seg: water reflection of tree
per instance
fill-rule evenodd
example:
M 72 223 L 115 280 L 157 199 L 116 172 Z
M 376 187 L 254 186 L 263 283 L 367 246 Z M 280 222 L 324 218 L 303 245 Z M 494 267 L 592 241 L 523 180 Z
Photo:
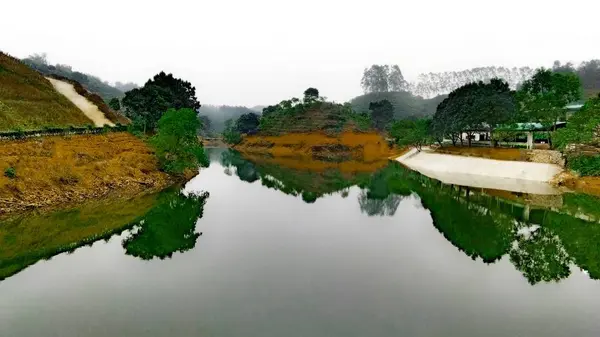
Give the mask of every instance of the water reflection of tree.
M 510 259 L 517 269 L 521 271 L 531 285 L 544 281 L 545 282 L 558 281 L 569 276 L 570 272 L 569 266 L 571 259 L 562 244 L 561 239 L 549 229 L 545 227 L 539 227 L 529 232 L 517 235 L 517 240 L 516 245 L 510 250 Z
M 127 254 L 146 260 L 152 259 L 156 257 L 162 259 L 169 257 L 175 252 L 184 252 L 193 248 L 200 234 L 195 232 L 196 221 L 202 217 L 203 208 L 208 196 L 207 192 L 185 196 L 178 191 L 170 191 L 162 194 L 157 203 L 139 222 L 137 229 L 122 242 Z
M 370 216 L 396 216 L 399 204 L 404 197 L 414 194 L 419 197 L 423 207 L 429 211 L 435 228 L 454 246 L 471 258 L 480 259 L 487 263 L 492 263 L 509 253 L 510 260 L 530 283 L 557 281 L 569 276 L 569 264 L 574 263 L 589 273 L 590 277 L 600 280 L 600 225 L 595 223 L 600 216 L 600 199 L 581 195 L 568 195 L 564 197 L 565 205 L 559 210 L 532 208 L 530 215 L 520 199 L 508 199 L 492 196 L 485 191 L 446 185 L 410 170 L 394 162 L 372 174 L 347 177 L 335 171 L 313 172 L 275 165 L 268 161 L 249 161 L 229 153 L 226 162 L 242 173 L 239 178 L 248 182 L 255 172 L 264 186 L 292 195 L 299 196 L 308 203 L 313 202 L 323 195 L 337 191 L 344 197 L 348 195 L 348 186 L 359 185 L 362 190 L 358 197 L 360 210 Z M 517 233 L 517 227 L 535 224 L 542 226 L 528 237 Z M 588 220 L 578 219 L 573 215 L 583 213 L 592 215 Z M 243 168 L 250 164 L 253 170 Z
M 370 216 L 392 216 L 395 214 L 398 207 L 401 201 L 405 197 L 395 194 L 389 194 L 386 198 L 382 199 L 369 198 L 368 193 L 362 190 L 358 198 L 360 207 L 362 212 Z

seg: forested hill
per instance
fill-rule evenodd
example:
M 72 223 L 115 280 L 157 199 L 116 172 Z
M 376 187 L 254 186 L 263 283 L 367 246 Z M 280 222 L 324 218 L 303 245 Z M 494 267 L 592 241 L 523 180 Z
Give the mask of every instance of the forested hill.
M 51 126 L 84 126 L 93 122 L 83 114 L 83 112 L 64 96 L 55 90 L 51 83 L 38 72 L 32 69 L 19 60 L 4 53 L 0 52 L 0 131 L 9 131 L 33 129 Z
M 414 95 L 409 92 L 403 91 L 394 91 L 390 92 L 372 92 L 353 98 L 350 102 L 354 111 L 361 113 L 362 112 L 369 112 L 369 103 L 387 100 L 391 103 L 394 108 L 394 118 L 398 119 L 411 118 L 415 118 L 431 116 L 436 112 L 437 105 L 447 97 L 446 95 L 437 96 L 429 99 Z
M 71 66 L 62 64 L 58 64 L 54 65 L 48 64 L 47 60 L 44 54 L 36 54 L 22 60 L 23 63 L 45 75 L 57 75 L 79 83 L 90 92 L 97 94 L 106 101 L 108 101 L 113 98 L 122 98 L 124 95 L 124 91 L 112 86 L 96 76 L 73 70 Z M 125 84 L 118 82 L 118 86 L 123 89 L 131 90 L 133 88 L 137 87 L 137 85 L 133 83 L 125 83 Z
M 225 128 L 225 124 L 227 120 L 236 120 L 242 115 L 250 113 L 256 113 L 260 114 L 260 112 L 243 106 L 228 106 L 202 105 L 198 111 L 199 115 L 203 121 L 203 128 L 209 132 L 217 134 L 223 132 Z

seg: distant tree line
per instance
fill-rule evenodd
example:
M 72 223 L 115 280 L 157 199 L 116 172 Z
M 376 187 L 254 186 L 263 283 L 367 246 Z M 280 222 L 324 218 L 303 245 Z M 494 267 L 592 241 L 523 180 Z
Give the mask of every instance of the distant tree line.
M 514 90 L 518 89 L 519 85 L 532 77 L 537 70 L 529 67 L 515 67 L 511 68 L 490 66 L 486 67 L 479 67 L 458 71 L 421 73 L 413 83 L 405 80 L 398 65 L 373 65 L 364 70 L 361 85 L 365 94 L 404 91 L 410 92 L 414 95 L 429 98 L 446 94 L 466 84 L 479 81 L 487 82 L 494 78 L 502 79 Z M 600 59 L 594 59 L 580 63 L 577 67 L 571 62 L 563 64 L 559 61 L 555 61 L 552 70 L 563 73 L 567 72 L 576 73 L 579 77 L 587 97 L 594 97 L 600 90 Z
M 578 76 L 572 73 L 563 73 L 541 68 L 536 71 L 531 79 L 525 81 L 518 91 L 512 90 L 509 83 L 503 79 L 495 78 L 487 82 L 479 81 L 466 84 L 454 90 L 438 106 L 436 112 L 431 120 L 403 121 L 394 122 L 390 128 L 390 133 L 398 144 L 415 146 L 418 150 L 424 144 L 435 141 L 441 144 L 444 139 L 450 139 L 455 146 L 457 142 L 463 142 L 463 134 L 466 134 L 467 142 L 470 147 L 473 132 L 486 131 L 491 133 L 497 143 L 496 129 L 500 127 L 509 129 L 517 123 L 528 123 L 532 122 L 541 123 L 546 129 L 554 130 L 557 121 L 566 119 L 566 106 L 570 103 L 581 99 L 581 84 Z M 547 139 L 552 140 L 550 131 Z

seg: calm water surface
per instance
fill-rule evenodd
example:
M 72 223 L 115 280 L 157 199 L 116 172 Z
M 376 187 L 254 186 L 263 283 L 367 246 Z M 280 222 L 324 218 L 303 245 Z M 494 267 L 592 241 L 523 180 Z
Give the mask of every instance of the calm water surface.
M 176 190 L 112 203 L 100 203 L 54 214 L 27 216 L 0 224 L 0 336 L 429 336 L 600 336 L 600 223 L 600 200 L 580 195 L 536 196 L 445 185 L 390 163 L 329 163 L 270 158 L 245 158 L 228 151 L 213 151 L 211 166 L 185 186 L 183 195 Z

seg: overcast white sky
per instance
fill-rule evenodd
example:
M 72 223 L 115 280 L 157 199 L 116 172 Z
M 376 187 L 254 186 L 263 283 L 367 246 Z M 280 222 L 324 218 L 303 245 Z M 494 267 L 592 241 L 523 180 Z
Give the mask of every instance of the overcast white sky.
M 600 57 L 600 0 L 543 1 L 533 0 L 416 0 L 412 1 L 396 0 L 341 1 L 313 0 L 292 1 L 274 0 L 149 1 L 117 0 L 90 1 L 62 0 L 2 0 L 0 23 L 0 49 L 16 57 L 24 57 L 36 52 L 47 52 L 50 63 L 66 63 L 78 70 L 97 75 L 108 81 L 132 81 L 142 84 L 161 69 L 193 83 L 202 104 L 267 105 L 301 94 L 308 86 L 317 87 L 325 97 L 338 101 L 345 101 L 361 93 L 360 82 L 363 68 L 372 64 L 398 64 L 408 80 L 413 80 L 421 72 L 457 70 L 479 66 L 550 66 L 555 59 L 578 62 Z

